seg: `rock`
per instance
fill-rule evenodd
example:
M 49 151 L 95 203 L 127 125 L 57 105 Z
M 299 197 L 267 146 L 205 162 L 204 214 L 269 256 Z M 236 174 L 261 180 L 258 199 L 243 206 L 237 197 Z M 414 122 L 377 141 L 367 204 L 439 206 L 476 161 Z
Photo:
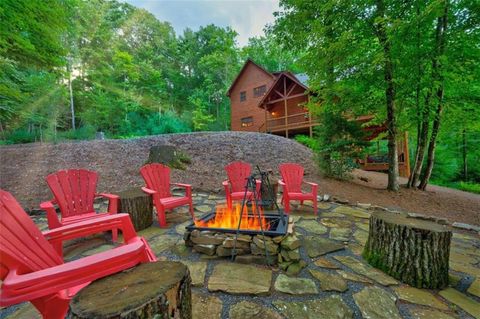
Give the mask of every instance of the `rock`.
M 273 242 L 273 241 L 269 240 L 265 240 L 258 238 L 260 236 L 257 236 L 253 238 L 253 242 L 251 245 L 252 254 L 257 255 L 265 254 L 265 247 L 268 253 L 269 254 L 277 254 L 278 252 L 278 245 Z
M 196 210 L 202 213 L 207 213 L 212 212 L 212 208 L 210 206 L 206 205 L 197 205 L 199 206 L 195 206 L 195 210 Z
M 27 302 L 20 305 L 19 306 L 14 312 L 9 315 L 5 315 L 1 308 L 0 310 L 2 314 L 2 318 L 7 319 L 20 319 L 24 318 L 33 319 L 40 319 L 43 317 L 42 316 L 38 311 L 31 303 Z
M 286 236 L 277 236 L 272 238 L 272 241 L 277 244 L 280 244 L 282 241 L 283 240 L 287 237 L 288 237 L 288 235 Z
M 351 226 L 352 222 L 348 220 L 337 218 L 323 218 L 320 220 L 321 224 L 322 224 L 328 227 L 341 228 L 351 228 Z
M 225 236 L 217 234 L 213 236 L 209 235 L 205 235 L 201 234 L 203 235 L 197 237 L 191 236 L 190 240 L 195 244 L 208 245 L 219 245 L 223 243 L 225 239 Z
M 371 287 L 366 287 L 361 291 L 352 295 L 364 318 L 375 319 L 402 319 L 395 303 L 396 299 L 392 294 L 385 290 L 378 287 L 373 286 Z
M 286 273 L 291 276 L 294 276 L 299 274 L 301 270 L 307 266 L 306 262 L 305 262 L 302 260 L 298 261 L 300 262 L 293 262 L 289 264 L 287 270 L 286 268 Z
M 369 223 L 365 223 L 360 222 L 356 223 L 355 224 L 355 225 L 358 230 L 362 230 L 366 232 L 370 231 L 369 230 Z M 364 235 L 359 235 L 362 236 Z M 368 234 L 367 235 L 368 237 Z
M 468 297 L 464 294 L 460 292 L 453 288 L 448 288 L 439 292 L 440 296 L 441 296 L 450 302 L 456 305 L 461 308 L 466 312 L 473 316 L 475 318 L 480 318 L 480 303 Z
M 373 280 L 385 286 L 398 284 L 398 281 L 391 277 L 378 270 L 367 264 L 366 264 L 359 260 L 350 256 L 334 256 L 335 259 L 346 266 L 350 268 L 356 272 Z
M 372 284 L 373 282 L 373 281 L 363 276 L 341 270 L 337 270 L 337 273 L 347 280 L 352 281 L 363 283 L 367 283 Z
M 176 226 L 175 229 L 178 234 L 183 236 L 184 235 L 186 231 L 185 227 L 190 225 L 192 223 L 191 221 L 187 221 L 187 222 L 182 223 Z
M 413 308 L 410 308 L 409 311 L 412 319 L 456 319 L 456 318 L 442 312 L 435 309 L 429 309 L 417 307 Z
M 449 272 L 449 285 L 452 287 L 456 287 L 461 280 L 462 278 L 462 276 L 454 274 L 454 273 Z
M 334 263 L 323 257 L 320 258 L 314 262 L 315 265 L 323 268 L 334 269 L 339 269 L 339 267 Z
M 357 207 L 359 207 L 363 209 L 367 209 L 371 208 L 372 204 L 368 203 L 363 203 L 357 202 Z
M 293 235 L 288 235 L 290 236 L 286 236 L 280 243 L 282 248 L 287 248 L 285 249 L 293 250 L 298 248 L 301 246 L 301 242 L 299 238 Z
M 243 234 L 239 234 L 236 239 L 238 243 L 239 242 L 244 242 L 248 243 L 252 242 L 252 236 Z M 228 234 L 226 240 L 230 241 L 233 245 L 233 243 L 235 239 L 235 235 Z
M 318 202 L 317 205 L 319 209 L 323 210 L 327 210 L 331 208 L 332 206 L 331 204 L 324 202 Z
M 281 273 L 277 278 L 274 285 L 276 291 L 277 291 L 293 295 L 318 294 L 318 291 L 315 284 L 312 280 L 305 278 L 294 278 L 287 276 Z
M 334 291 L 343 292 L 348 289 L 347 282 L 339 275 L 316 270 L 309 269 L 310 274 L 320 281 L 320 289 L 323 291 Z
M 192 291 L 192 318 L 203 318 L 220 319 L 221 317 L 223 305 L 222 301 L 217 297 L 211 295 L 199 293 Z
M 216 255 L 223 257 L 231 256 L 233 251 L 233 248 L 225 248 L 221 246 L 218 246 L 216 249 Z M 250 250 L 237 248 L 235 250 L 235 255 L 244 255 L 250 253 Z
M 255 266 L 232 263 L 220 263 L 214 266 L 213 272 L 208 281 L 208 290 L 212 292 L 221 291 L 232 294 L 252 294 L 257 295 L 269 293 L 272 279 L 272 271 L 268 269 L 259 268 Z
M 329 218 L 340 218 L 345 217 L 345 215 L 337 213 L 329 212 L 324 212 L 320 213 L 321 218 L 322 217 Z
M 366 219 L 370 218 L 370 213 L 365 211 L 362 209 L 345 206 L 340 206 L 336 208 L 331 212 L 333 212 L 351 216 L 354 217 L 362 218 Z
M 235 304 L 230 307 L 229 315 L 229 319 L 243 319 L 247 318 L 266 319 L 282 319 L 282 316 L 273 310 L 264 306 L 260 304 L 248 301 L 242 301 Z
M 102 245 L 97 247 L 86 251 L 81 254 L 84 256 L 89 256 L 103 252 L 110 250 L 113 248 L 114 248 L 114 246 L 109 244 L 104 244 Z
M 232 238 L 227 238 L 223 241 L 222 246 L 225 248 L 232 248 L 235 246 L 235 248 L 240 249 L 250 250 L 250 243 L 245 241 L 237 240 L 236 244 L 235 244 L 235 240 Z
M 309 257 L 314 258 L 332 252 L 344 249 L 344 245 L 334 241 L 327 239 L 318 237 L 310 236 L 306 236 L 303 240 L 303 245 Z
M 324 194 L 323 197 L 323 201 L 327 202 L 330 201 L 330 195 L 326 194 Z
M 340 204 L 349 204 L 349 200 L 341 198 L 334 198 L 335 202 L 339 203 Z
M 426 290 L 423 290 L 412 287 L 406 286 L 401 287 L 397 287 L 393 288 L 399 299 L 405 301 L 412 303 L 431 307 L 436 308 L 442 310 L 448 310 L 448 306 L 435 297 L 434 295 Z
M 333 295 L 322 299 L 317 299 L 306 301 L 289 302 L 281 300 L 277 300 L 272 303 L 277 310 L 287 318 L 294 319 L 349 319 L 353 318 L 353 312 L 340 296 L 336 295 Z
M 174 246 L 180 239 L 180 237 L 171 235 L 164 235 L 156 237 L 155 238 L 149 241 L 150 246 L 153 251 L 157 254 L 158 254 Z
M 192 286 L 203 286 L 207 267 L 207 263 L 205 262 L 180 261 L 183 263 L 189 268 L 190 274 L 192 281 Z
M 327 228 L 322 225 L 315 220 L 301 220 L 300 222 L 296 224 L 296 226 L 305 230 L 305 231 L 319 235 L 325 234 L 327 232 Z
M 354 232 L 354 234 L 353 235 L 356 241 L 362 245 L 363 246 L 365 245 L 368 238 L 368 232 L 358 229 Z
M 472 230 L 476 232 L 480 232 L 480 226 L 477 226 L 464 223 L 455 222 L 451 225 L 456 228 L 468 230 Z
M 235 262 L 243 264 L 251 264 L 266 265 L 268 260 L 268 265 L 275 265 L 277 262 L 277 256 L 273 255 L 269 255 L 267 259 L 264 255 L 250 255 L 246 254 L 248 255 L 239 255 L 235 257 Z
M 214 245 L 194 245 L 193 248 L 196 251 L 200 253 L 212 256 L 215 254 L 216 250 L 216 246 Z
M 340 241 L 348 241 L 351 234 L 351 229 L 349 228 L 332 228 L 330 231 L 329 238 Z
M 480 278 L 476 278 L 472 283 L 468 289 L 467 292 L 478 297 L 480 297 Z

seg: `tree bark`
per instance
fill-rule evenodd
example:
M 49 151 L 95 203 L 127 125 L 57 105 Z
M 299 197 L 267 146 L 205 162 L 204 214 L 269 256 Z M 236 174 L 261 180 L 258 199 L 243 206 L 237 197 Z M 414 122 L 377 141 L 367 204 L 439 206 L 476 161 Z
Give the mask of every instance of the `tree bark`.
M 145 263 L 126 271 L 97 280 L 79 292 L 72 300 L 70 304 L 70 310 L 67 318 L 75 319 L 92 318 L 118 318 L 131 319 L 136 318 L 140 319 L 149 318 L 168 319 L 172 318 L 187 319 L 192 319 L 191 296 L 191 278 L 187 267 L 179 262 L 166 261 L 160 262 Z
M 441 115 L 443 108 L 444 86 L 444 78 L 442 72 L 442 65 L 440 57 L 445 53 L 448 11 L 448 1 L 445 1 L 444 13 L 442 17 L 438 18 L 437 23 L 437 47 L 438 65 L 436 75 L 433 81 L 438 81 L 439 85 L 436 91 L 437 99 L 437 107 L 432 128 L 432 132 L 429 143 L 427 158 L 427 166 L 422 181 L 421 181 L 418 189 L 425 190 L 431 176 L 433 170 L 435 153 L 436 143 L 441 121 Z
M 383 0 L 376 0 L 377 17 L 383 20 L 376 24 L 376 33 L 383 50 L 384 66 L 384 78 L 386 85 L 386 89 L 385 93 L 386 97 L 387 119 L 387 123 L 386 124 L 388 132 L 388 162 L 389 166 L 388 171 L 388 183 L 387 190 L 398 191 L 399 187 L 398 180 L 399 172 L 398 165 L 397 134 L 397 130 L 395 108 L 395 101 L 394 68 L 391 53 L 391 44 L 386 31 L 385 22 L 385 5 Z
M 128 213 L 132 221 L 134 227 L 137 232 L 147 228 L 151 226 L 153 222 L 153 205 L 151 196 L 143 192 L 138 188 L 134 188 L 117 193 L 120 197 L 120 201 L 119 210 L 120 213 Z
M 73 96 L 72 82 L 71 73 L 71 68 L 70 61 L 67 65 L 68 70 L 68 84 L 69 88 L 70 104 L 71 114 L 72 120 L 72 129 L 74 130 L 76 129 L 75 112 Z
M 452 233 L 444 226 L 433 222 L 421 220 L 413 220 L 402 215 L 382 212 L 375 212 L 370 219 L 369 236 L 362 256 L 373 266 L 378 268 L 395 278 L 405 283 L 418 288 L 440 289 L 448 286 L 448 279 L 450 244 Z

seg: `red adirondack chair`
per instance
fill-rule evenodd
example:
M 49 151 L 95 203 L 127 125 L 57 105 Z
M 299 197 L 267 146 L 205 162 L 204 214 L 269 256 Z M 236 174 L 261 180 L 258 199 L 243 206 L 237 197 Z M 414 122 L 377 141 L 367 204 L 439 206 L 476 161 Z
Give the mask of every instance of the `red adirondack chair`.
M 193 206 L 191 185 L 179 183 L 170 183 L 170 168 L 164 165 L 157 163 L 152 163 L 144 166 L 139 170 L 147 186 L 141 189 L 146 193 L 153 196 L 153 202 L 156 208 L 158 220 L 160 227 L 167 227 L 165 212 L 165 210 L 185 205 L 189 205 L 189 210 L 192 217 L 194 220 L 194 215 Z M 172 185 L 185 188 L 185 196 L 172 196 L 170 188 Z
M 4 190 L 0 190 L 0 278 L 3 282 L 0 291 L 0 306 L 5 307 L 22 302 L 29 301 L 37 308 L 44 318 L 64 318 L 68 309 L 70 299 L 81 289 L 92 281 L 132 267 L 143 262 L 156 261 L 155 256 L 145 240 L 137 236 L 128 214 L 106 215 L 97 219 L 83 221 L 54 229 L 42 233 L 24 211 L 12 195 Z M 70 262 L 64 263 L 62 256 L 58 255 L 53 246 L 57 245 L 63 241 L 108 230 L 114 228 L 121 229 L 125 240 L 125 244 L 107 251 Z
M 71 169 L 69 170 L 62 170 L 47 176 L 46 179 L 48 185 L 54 196 L 54 199 L 40 204 L 41 209 L 46 211 L 49 229 L 52 229 L 90 219 L 98 218 L 107 215 L 117 214 L 119 197 L 116 195 L 103 193 L 97 194 L 96 187 L 98 179 L 98 175 L 96 172 L 83 169 Z M 109 202 L 108 213 L 96 213 L 93 206 L 95 197 L 101 197 L 108 198 Z M 61 219 L 58 218 L 53 204 L 58 204 L 61 214 Z M 112 240 L 117 241 L 117 230 L 112 228 Z
M 231 210 L 234 200 L 243 200 L 245 196 L 245 187 L 247 182 L 247 178 L 251 175 L 251 165 L 248 163 L 240 161 L 236 161 L 231 163 L 224 168 L 227 174 L 228 179 L 222 183 L 224 187 L 226 196 L 227 205 Z M 261 180 L 256 180 L 256 188 L 258 199 L 260 199 L 261 184 Z M 247 200 L 253 200 L 253 191 L 247 191 Z
M 309 182 L 305 182 L 303 181 L 304 169 L 301 165 L 293 163 L 280 164 L 279 168 L 282 179 L 279 182 L 283 189 L 283 196 L 282 201 L 284 205 L 284 209 L 287 214 L 290 212 L 290 200 L 299 200 L 302 205 L 304 200 L 312 200 L 314 211 L 316 216 L 318 208 L 317 201 L 317 196 L 318 184 Z M 303 182 L 305 183 L 311 186 L 311 192 L 307 193 L 303 193 L 301 187 Z

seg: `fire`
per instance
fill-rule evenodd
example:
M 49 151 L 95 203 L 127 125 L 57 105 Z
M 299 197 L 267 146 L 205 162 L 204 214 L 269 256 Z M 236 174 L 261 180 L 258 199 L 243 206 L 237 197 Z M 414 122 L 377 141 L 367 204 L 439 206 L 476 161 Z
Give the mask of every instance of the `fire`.
M 247 205 L 244 208 L 242 214 L 240 214 L 241 210 L 241 205 L 237 203 L 231 210 L 225 205 L 217 206 L 215 217 L 207 221 L 197 220 L 195 222 L 196 227 L 220 228 L 237 229 L 239 223 L 239 219 L 241 218 L 240 225 L 240 229 L 257 230 L 268 230 L 268 226 L 262 210 L 254 205 L 251 206 L 251 214 L 249 214 Z

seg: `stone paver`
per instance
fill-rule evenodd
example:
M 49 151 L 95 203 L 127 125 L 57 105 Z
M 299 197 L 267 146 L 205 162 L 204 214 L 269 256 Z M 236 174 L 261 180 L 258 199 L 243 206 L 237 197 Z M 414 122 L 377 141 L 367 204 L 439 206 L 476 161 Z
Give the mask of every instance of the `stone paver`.
M 314 258 L 332 252 L 344 249 L 344 244 L 331 240 L 319 237 L 312 236 L 308 236 L 303 239 L 303 245 L 309 257 Z
M 402 318 L 397 308 L 395 303 L 396 299 L 392 294 L 385 290 L 378 287 L 366 287 L 361 291 L 353 295 L 355 302 L 360 309 L 361 313 L 364 318 L 375 319 L 402 319 Z
M 478 297 L 480 297 L 480 278 L 476 278 L 476 280 L 474 280 L 468 289 L 467 292 Z
M 323 268 L 334 269 L 339 269 L 339 265 L 338 267 L 336 264 L 329 260 L 323 257 L 321 257 L 313 263 L 315 264 L 315 265 Z
M 320 281 L 320 289 L 323 291 L 334 291 L 343 292 L 348 289 L 347 283 L 340 275 L 316 270 L 309 269 L 309 271 L 313 277 Z
M 378 270 L 371 266 L 357 259 L 350 256 L 335 256 L 334 258 L 346 266 L 350 268 L 356 272 L 373 280 L 385 286 L 398 284 L 398 281 L 382 272 L 382 271 Z
M 373 282 L 373 281 L 363 276 L 353 273 L 341 270 L 337 270 L 337 273 L 345 279 L 351 281 L 363 283 L 372 284 Z
M 188 268 L 190 272 L 190 274 L 192 281 L 192 286 L 202 286 L 204 285 L 205 275 L 207 267 L 207 262 L 202 261 L 198 262 L 186 261 L 182 261 Z
M 157 237 L 147 242 L 149 243 L 152 250 L 157 254 L 161 253 L 166 250 L 172 248 L 180 239 L 181 241 L 181 237 L 177 236 L 169 235 L 162 235 Z
M 327 227 L 334 228 L 351 228 L 352 222 L 348 220 L 337 218 L 322 218 L 320 221 L 320 223 Z
M 248 265 L 231 263 L 220 263 L 215 266 L 213 272 L 208 281 L 208 291 L 222 291 L 233 294 L 269 294 L 272 278 L 272 271 L 268 269 L 257 267 L 252 265 Z
M 480 318 L 480 303 L 474 300 L 462 293 L 453 288 L 448 288 L 439 292 L 439 294 L 447 300 L 461 308 L 468 313 L 474 317 L 478 319 Z
M 290 302 L 279 300 L 273 302 L 274 307 L 287 318 L 292 319 L 349 319 L 353 318 L 353 312 L 349 307 L 342 299 L 339 295 L 333 295 L 325 298 L 306 301 Z
M 338 213 L 355 217 L 367 219 L 370 218 L 370 213 L 365 211 L 365 210 L 358 208 L 351 207 L 347 206 L 340 206 L 332 210 L 332 212 Z
M 277 278 L 275 282 L 275 290 L 285 293 L 295 295 L 314 294 L 318 293 L 315 283 L 311 280 L 306 278 L 296 278 L 287 276 L 281 273 Z
M 351 230 L 350 228 L 332 228 L 330 231 L 329 237 L 334 240 L 343 241 L 348 241 L 352 231 Z
M 242 301 L 235 304 L 230 307 L 229 315 L 229 319 L 244 319 L 248 318 L 263 319 L 282 319 L 281 315 L 273 310 L 264 306 L 260 304 L 248 301 Z
M 423 290 L 412 287 L 406 286 L 401 287 L 397 287 L 393 288 L 393 289 L 400 300 L 403 300 L 411 303 L 433 307 L 442 310 L 448 310 L 448 306 L 437 298 L 431 293 L 426 290 Z
M 328 229 L 315 220 L 302 220 L 296 224 L 296 228 L 297 227 L 301 228 L 308 232 L 320 235 L 327 233 Z
M 455 319 L 457 318 L 450 315 L 435 309 L 429 309 L 417 307 L 416 307 L 409 310 L 412 319 Z
M 192 319 L 220 319 L 222 311 L 223 304 L 220 298 L 207 294 L 199 293 L 192 291 Z

